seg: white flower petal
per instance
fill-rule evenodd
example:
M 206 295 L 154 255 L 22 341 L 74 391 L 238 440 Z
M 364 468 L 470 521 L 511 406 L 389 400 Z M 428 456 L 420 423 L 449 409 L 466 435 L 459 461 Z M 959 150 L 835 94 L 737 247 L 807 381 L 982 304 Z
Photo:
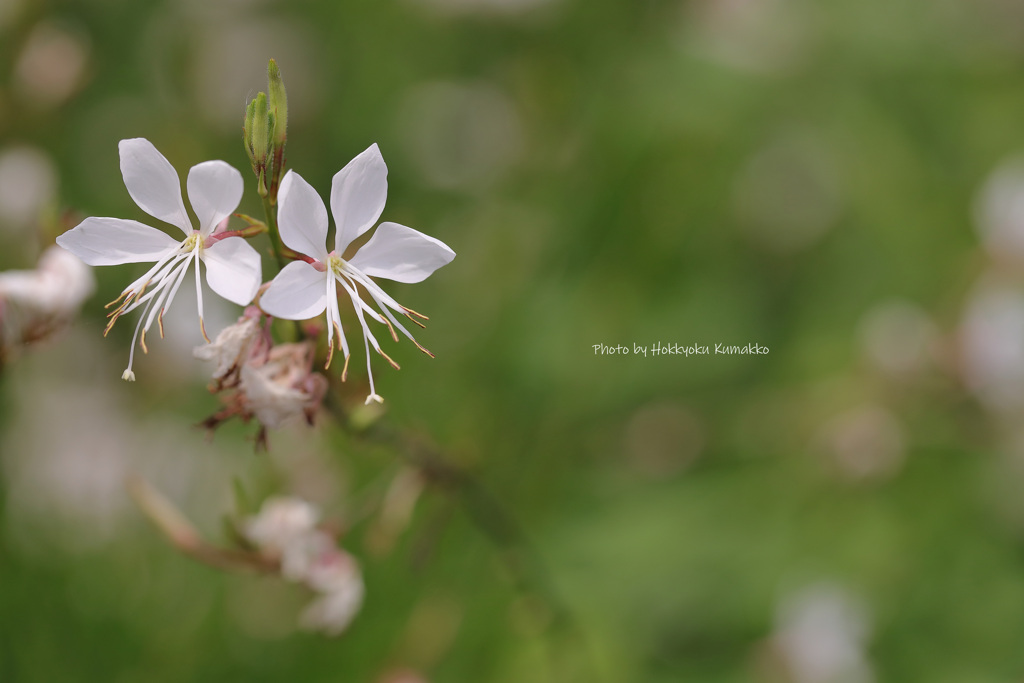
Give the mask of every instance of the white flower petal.
M 300 623 L 306 629 L 325 632 L 331 635 L 337 635 L 346 630 L 361 608 L 364 599 L 365 587 L 361 576 L 353 561 L 349 559 L 352 568 L 344 572 L 344 576 L 339 576 L 338 586 L 329 592 L 322 592 L 319 597 L 307 606 L 299 617 Z
M 296 251 L 326 263 L 328 253 L 325 245 L 328 229 L 328 218 L 326 208 L 317 191 L 294 171 L 289 171 L 283 180 L 279 190 L 279 203 L 278 224 L 281 238 L 285 245 Z
M 217 224 L 234 212 L 241 200 L 244 188 L 244 183 L 240 172 L 225 162 L 216 160 L 198 164 L 190 169 L 187 180 L 187 191 L 193 209 L 199 221 L 199 230 L 204 237 L 212 233 Z
M 252 301 L 262 281 L 261 259 L 258 253 L 242 237 L 229 237 L 203 249 L 202 257 L 207 267 L 207 281 L 213 291 L 231 302 L 241 305 L 246 305 Z
M 280 271 L 260 298 L 260 307 L 267 313 L 275 317 L 294 320 L 302 320 L 314 317 L 325 311 L 327 304 L 328 273 L 318 270 L 305 261 L 294 261 Z
M 313 505 L 301 499 L 293 497 L 272 497 L 265 501 L 257 515 L 249 518 L 242 527 L 243 534 L 252 542 L 261 548 L 281 552 L 289 543 L 314 531 L 319 518 L 319 513 Z M 246 319 L 251 320 L 256 327 L 255 319 Z
M 113 265 L 128 263 L 157 261 L 178 247 L 180 243 L 165 232 L 134 221 L 112 218 L 90 217 L 74 228 L 58 237 L 57 244 L 72 253 L 85 263 L 92 266 Z
M 355 268 L 372 277 L 380 277 L 404 283 L 413 283 L 422 281 L 435 271 L 453 260 L 456 254 L 442 242 L 411 228 L 390 222 L 379 225 L 373 236 L 357 253 L 349 263 Z
M 182 201 L 179 178 L 170 162 L 147 140 L 143 138 L 121 140 L 119 144 L 120 164 L 124 182 L 129 193 L 138 206 L 150 215 L 180 228 L 187 234 L 191 233 L 192 225 Z
M 339 257 L 353 240 L 371 228 L 379 218 L 385 206 L 387 191 L 387 168 L 377 145 L 375 143 L 351 161 L 333 177 L 330 203 L 336 226 L 336 247 Z

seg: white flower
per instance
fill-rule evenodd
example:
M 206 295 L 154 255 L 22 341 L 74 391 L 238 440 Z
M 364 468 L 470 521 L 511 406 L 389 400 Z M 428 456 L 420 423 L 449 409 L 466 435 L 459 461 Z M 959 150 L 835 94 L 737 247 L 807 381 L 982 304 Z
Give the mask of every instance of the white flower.
M 360 570 L 354 558 L 339 547 L 332 536 L 316 528 L 319 515 L 314 507 L 301 499 L 288 497 L 277 497 L 266 500 L 257 516 L 248 519 L 242 527 L 243 534 L 265 554 L 280 561 L 281 578 L 304 585 L 319 596 L 301 613 L 300 622 L 303 627 L 336 635 L 345 630 L 361 607 L 365 590 Z
M 370 345 L 397 369 L 397 364 L 382 351 L 367 323 L 366 316 L 387 326 L 392 337 L 397 341 L 396 327 L 425 353 L 432 355 L 418 343 L 391 312 L 397 312 L 420 324 L 412 316 L 427 318 L 399 304 L 379 287 L 371 278 L 380 277 L 406 283 L 420 282 L 456 256 L 445 243 L 410 228 L 391 222 L 382 223 L 367 243 L 348 262 L 341 257 L 352 241 L 372 228 L 383 211 L 387 190 L 387 169 L 376 143 L 354 159 L 333 177 L 330 201 L 336 227 L 334 251 L 327 251 L 328 216 L 325 205 L 315 190 L 294 171 L 287 172 L 280 189 L 278 223 L 284 245 L 310 258 L 289 264 L 277 275 L 260 299 L 260 307 L 269 314 L 281 318 L 299 320 L 315 317 L 326 311 L 328 327 L 329 366 L 334 347 L 334 333 L 345 356 L 344 380 L 349 358 L 347 341 L 341 328 L 338 304 L 338 284 L 349 294 L 362 329 L 367 357 L 370 391 L 367 401 L 383 401 L 375 392 L 370 365 Z M 361 285 L 377 305 L 383 316 L 363 301 L 357 289 Z
M 321 579 L 330 574 L 330 588 L 305 608 L 299 619 L 301 625 L 306 629 L 323 631 L 331 635 L 337 635 L 346 629 L 360 609 L 364 598 L 365 588 L 359 569 L 352 557 L 343 552 L 339 551 L 330 556 L 324 567 L 319 570 L 323 575 Z M 311 582 L 310 587 L 316 589 Z
M 313 532 L 319 519 L 319 514 L 314 506 L 302 499 L 291 497 L 274 497 L 266 500 L 257 515 L 248 519 L 242 530 L 247 539 L 262 549 L 282 554 L 287 546 Z
M 130 196 L 143 211 L 182 230 L 186 237 L 179 242 L 163 231 L 130 220 L 91 217 L 57 239 L 58 244 L 93 266 L 143 262 L 156 262 L 146 273 L 126 287 L 114 303 L 122 302 L 110 315 L 109 331 L 120 315 L 146 305 L 135 329 L 128 366 L 122 377 L 130 382 L 135 379 L 132 367 L 136 340 L 142 328 L 141 346 L 146 352 L 145 335 L 155 320 L 163 333 L 162 315 L 170 305 L 192 262 L 196 262 L 195 272 L 200 328 L 208 342 L 203 322 L 203 309 L 199 261 L 206 263 L 206 279 L 213 291 L 233 303 L 244 305 L 252 300 L 261 282 L 260 256 L 243 238 L 235 236 L 222 238 L 214 234 L 215 228 L 236 209 L 243 193 L 241 173 L 223 161 L 207 161 L 190 168 L 187 180 L 187 191 L 200 227 L 195 230 L 183 203 L 178 176 L 169 162 L 148 140 L 137 138 L 120 141 L 119 146 L 121 171 Z
M 53 246 L 43 253 L 36 269 L 25 271 L 9 271 L 0 273 L 0 296 L 24 308 L 43 314 L 65 316 L 76 312 L 84 300 L 90 296 L 95 288 L 95 281 L 91 270 L 79 259 Z
M 65 326 L 75 317 L 81 305 L 95 290 L 95 281 L 91 269 L 75 256 L 57 247 L 51 247 L 41 255 L 37 269 L 32 270 L 0 272 L 0 359 L 15 347 L 44 339 Z
M 867 652 L 871 628 L 870 615 L 860 601 L 841 586 L 829 583 L 823 583 L 806 587 L 785 599 L 779 607 L 776 619 L 775 644 L 791 672 L 794 683 L 873 683 L 875 677 Z
M 335 540 L 325 532 L 314 529 L 304 534 L 293 536 L 283 548 L 281 556 L 281 576 L 288 580 L 307 583 L 313 590 L 323 590 L 318 583 L 309 579 L 316 573 L 318 567 L 325 562 L 330 562 L 329 558 L 339 552 Z

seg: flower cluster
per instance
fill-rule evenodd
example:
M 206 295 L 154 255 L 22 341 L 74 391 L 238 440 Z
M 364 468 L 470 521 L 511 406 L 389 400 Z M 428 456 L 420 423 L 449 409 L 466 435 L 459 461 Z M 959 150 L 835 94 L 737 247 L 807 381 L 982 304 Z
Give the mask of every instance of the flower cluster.
M 36 269 L 24 271 L 11 271 L 0 273 L 0 364 L 14 355 L 19 348 L 39 342 L 65 328 L 77 314 L 82 304 L 95 290 L 95 281 L 90 268 L 72 254 L 55 247 L 44 252 Z
M 371 347 L 397 369 L 398 365 L 382 350 L 366 319 L 383 324 L 396 342 L 399 331 L 430 356 L 398 319 L 395 312 L 422 326 L 424 316 L 399 304 L 372 279 L 378 277 L 406 283 L 420 282 L 456 256 L 443 242 L 390 221 L 379 225 L 371 238 L 348 260 L 343 255 L 353 242 L 375 225 L 383 210 L 387 191 L 387 168 L 376 145 L 372 145 L 334 176 L 330 201 L 336 227 L 333 251 L 325 246 L 328 229 L 327 209 L 317 192 L 294 171 L 288 171 L 279 187 L 279 236 L 295 260 L 281 270 L 257 300 L 258 311 L 274 317 L 300 321 L 327 313 L 328 368 L 336 345 L 346 357 L 341 379 L 346 378 L 350 350 L 342 328 L 338 302 L 339 286 L 351 301 L 363 335 L 370 391 L 367 401 L 383 401 L 376 392 L 370 367 Z M 133 362 L 136 343 L 147 352 L 146 335 L 155 322 L 163 337 L 163 317 L 194 262 L 199 328 L 209 343 L 204 323 L 200 263 L 205 264 L 207 283 L 215 293 L 234 303 L 248 306 L 257 296 L 262 278 L 261 258 L 245 239 L 268 228 L 248 217 L 249 229 L 227 231 L 227 223 L 242 198 L 242 174 L 223 161 L 207 161 L 191 168 L 185 185 L 199 225 L 195 229 L 182 200 L 178 177 L 168 160 L 146 139 L 123 140 L 119 145 L 122 175 L 130 196 L 145 213 L 179 228 L 185 237 L 179 240 L 158 229 L 130 220 L 91 217 L 58 238 L 58 244 L 91 266 L 153 261 L 152 267 L 126 287 L 113 303 L 107 332 L 120 316 L 141 308 L 123 378 L 134 382 Z M 240 384 L 245 402 L 236 413 L 257 416 L 265 426 L 275 427 L 296 412 L 280 406 L 290 403 L 308 409 L 324 391 L 303 367 L 313 360 L 312 344 L 272 347 L 267 335 L 267 347 L 261 347 L 261 361 L 237 364 L 236 372 L 221 359 L 213 375 L 218 388 Z M 259 321 L 249 320 L 197 353 L 200 357 L 239 359 Z M 362 290 L 378 309 L 366 303 Z
M 336 635 L 344 631 L 363 605 L 364 585 L 358 565 L 353 557 L 339 548 L 332 536 L 317 528 L 319 516 L 315 508 L 301 499 L 278 497 L 265 500 L 259 513 L 243 522 L 241 532 L 264 556 L 279 563 L 281 576 L 290 581 L 301 583 L 317 594 L 317 598 L 307 606 L 300 617 L 300 623 L 303 627 Z
M 295 171 L 286 170 L 287 100 L 279 69 L 270 61 L 268 94 L 260 93 L 246 108 L 242 134 L 264 213 L 263 221 L 237 212 L 245 187 L 241 172 L 222 160 L 207 161 L 191 167 L 184 183 L 192 214 L 184 202 L 180 177 L 170 162 L 146 138 L 125 139 L 119 143 L 120 168 L 129 196 L 144 213 L 174 228 L 169 232 L 132 220 L 92 216 L 57 238 L 60 258 L 73 260 L 80 268 L 137 263 L 152 264 L 110 303 L 105 336 L 121 316 L 138 311 L 124 379 L 133 382 L 136 347 L 148 353 L 147 336 L 155 325 L 163 338 L 165 316 L 191 269 L 196 289 L 199 330 L 206 343 L 193 349 L 195 357 L 211 364 L 210 391 L 219 395 L 224 406 L 203 423 L 209 430 L 232 418 L 259 423 L 257 446 L 266 444 L 267 430 L 300 420 L 312 424 L 330 388 L 327 376 L 316 368 L 318 360 L 329 370 L 336 348 L 345 356 L 340 378 L 347 378 L 351 350 L 343 328 L 339 297 L 348 299 L 362 335 L 369 389 L 366 403 L 381 402 L 370 367 L 373 351 L 398 368 L 378 341 L 381 328 L 397 343 L 400 334 L 431 356 L 406 327 L 410 322 L 422 327 L 427 317 L 395 301 L 376 281 L 381 278 L 403 283 L 418 283 L 455 258 L 455 252 L 439 240 L 394 222 L 378 223 L 386 204 L 388 168 L 374 143 L 333 176 L 329 204 L 336 230 L 328 245 L 329 213 L 322 196 Z M 267 570 L 306 587 L 317 595 L 300 616 L 304 627 L 337 635 L 346 629 L 363 604 L 364 586 L 359 566 L 318 523 L 319 515 L 310 504 L 295 498 L 268 498 L 257 515 L 245 517 L 234 526 L 241 548 L 223 549 L 207 542 L 170 503 L 141 481 L 130 486 L 138 504 L 180 550 L 215 567 Z M 405 477 L 384 502 L 382 532 L 393 534 L 410 512 L 423 482 Z M 239 319 L 210 338 L 203 315 L 203 271 L 208 286 L 216 295 L 245 308 Z M 264 258 L 247 240 L 267 233 L 278 272 L 264 283 Z M 57 283 L 57 298 L 73 291 L 84 298 L 86 288 Z M 274 320 L 306 321 L 324 316 L 326 324 L 274 325 Z M 0 277 L 0 316 L 4 316 L 4 281 Z M 48 306 L 78 306 L 81 298 Z M 233 219 L 245 225 L 231 228 Z

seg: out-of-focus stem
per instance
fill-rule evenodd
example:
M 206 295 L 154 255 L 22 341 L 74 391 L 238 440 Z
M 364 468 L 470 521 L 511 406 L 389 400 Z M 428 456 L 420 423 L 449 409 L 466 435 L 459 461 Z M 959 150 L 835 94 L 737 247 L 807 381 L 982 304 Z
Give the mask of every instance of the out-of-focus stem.
M 582 633 L 571 611 L 558 596 L 543 561 L 518 522 L 486 488 L 475 475 L 451 463 L 443 453 L 409 434 L 377 423 L 366 430 L 354 429 L 343 407 L 331 393 L 324 406 L 336 419 L 337 423 L 353 437 L 389 446 L 410 465 L 419 471 L 427 484 L 451 493 L 461 502 L 471 521 L 500 552 L 501 558 L 519 591 L 537 596 L 550 610 L 553 625 L 558 625 L 578 634 Z
M 200 562 L 217 569 L 232 571 L 244 570 L 260 572 L 275 573 L 280 569 L 278 563 L 257 553 L 231 550 L 220 548 L 207 542 L 178 508 L 144 479 L 133 475 L 126 482 L 127 489 L 141 510 L 177 550 Z
M 410 433 L 390 428 L 378 423 L 363 431 L 354 430 L 338 400 L 328 400 L 324 406 L 337 418 L 339 425 L 355 437 L 389 446 L 410 465 L 419 471 L 425 482 L 451 494 L 461 503 L 469 519 L 496 548 L 501 562 L 509 573 L 517 589 L 526 596 L 531 596 L 545 606 L 550 627 L 560 629 L 564 636 L 578 640 L 587 656 L 596 681 L 606 677 L 598 664 L 598 657 L 578 619 L 560 597 L 543 560 L 518 521 L 487 489 L 476 475 L 454 464 L 441 450 L 427 444 Z M 555 660 L 556 651 L 548 652 Z

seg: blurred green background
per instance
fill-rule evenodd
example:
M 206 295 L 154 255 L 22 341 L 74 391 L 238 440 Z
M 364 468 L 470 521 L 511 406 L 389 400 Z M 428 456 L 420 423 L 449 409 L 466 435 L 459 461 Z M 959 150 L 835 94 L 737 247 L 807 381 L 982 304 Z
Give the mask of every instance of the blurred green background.
M 412 430 L 473 471 L 520 523 L 546 568 L 549 591 L 516 587 L 501 556 L 457 499 L 442 490 L 425 491 L 407 528 L 390 530 L 358 515 L 360 496 L 386 486 L 401 465 L 395 454 L 343 435 L 329 423 L 271 433 L 271 453 L 252 455 L 252 427 L 226 426 L 210 442 L 193 426 L 219 406 L 204 388 L 209 369 L 190 357 L 199 339 L 185 291 L 175 305 L 181 321 L 136 364 L 137 384 L 120 382 L 134 319 L 102 339 L 102 308 L 141 268 L 98 268 L 99 290 L 67 335 L 22 355 L 0 375 L 0 681 L 366 681 L 371 683 L 572 681 L 861 683 L 870 681 L 1007 682 L 1024 680 L 1024 161 L 1024 145 L 1024 8 L 1014 0 L 296 0 L 60 1 L 0 0 L 0 268 L 30 268 L 55 234 L 88 215 L 147 219 L 129 198 L 118 171 L 117 140 L 146 136 L 183 175 L 192 164 L 217 157 L 244 171 L 248 185 L 241 211 L 260 213 L 240 138 L 244 106 L 265 84 L 267 58 L 277 59 L 289 90 L 289 163 L 325 195 L 333 174 L 374 141 L 390 167 L 389 201 L 382 218 L 410 225 L 450 244 L 459 257 L 424 283 L 386 287 L 398 300 L 432 318 L 418 338 L 438 356 L 428 360 L 407 343 L 386 346 L 404 369 L 373 365 L 391 426 Z M 217 541 L 235 476 L 259 492 L 285 491 L 314 500 L 351 531 L 342 542 L 361 562 L 368 592 L 363 611 L 337 640 L 294 631 L 302 590 L 272 579 L 222 574 L 179 556 L 148 526 L 123 493 L 122 479 L 141 471 Z M 593 345 L 656 345 L 766 345 L 768 355 L 601 355 Z M 214 330 L 233 320 L 238 309 L 207 302 Z M 574 615 L 570 626 L 553 618 L 552 594 Z M 353 359 L 353 396 L 362 396 L 365 369 Z

